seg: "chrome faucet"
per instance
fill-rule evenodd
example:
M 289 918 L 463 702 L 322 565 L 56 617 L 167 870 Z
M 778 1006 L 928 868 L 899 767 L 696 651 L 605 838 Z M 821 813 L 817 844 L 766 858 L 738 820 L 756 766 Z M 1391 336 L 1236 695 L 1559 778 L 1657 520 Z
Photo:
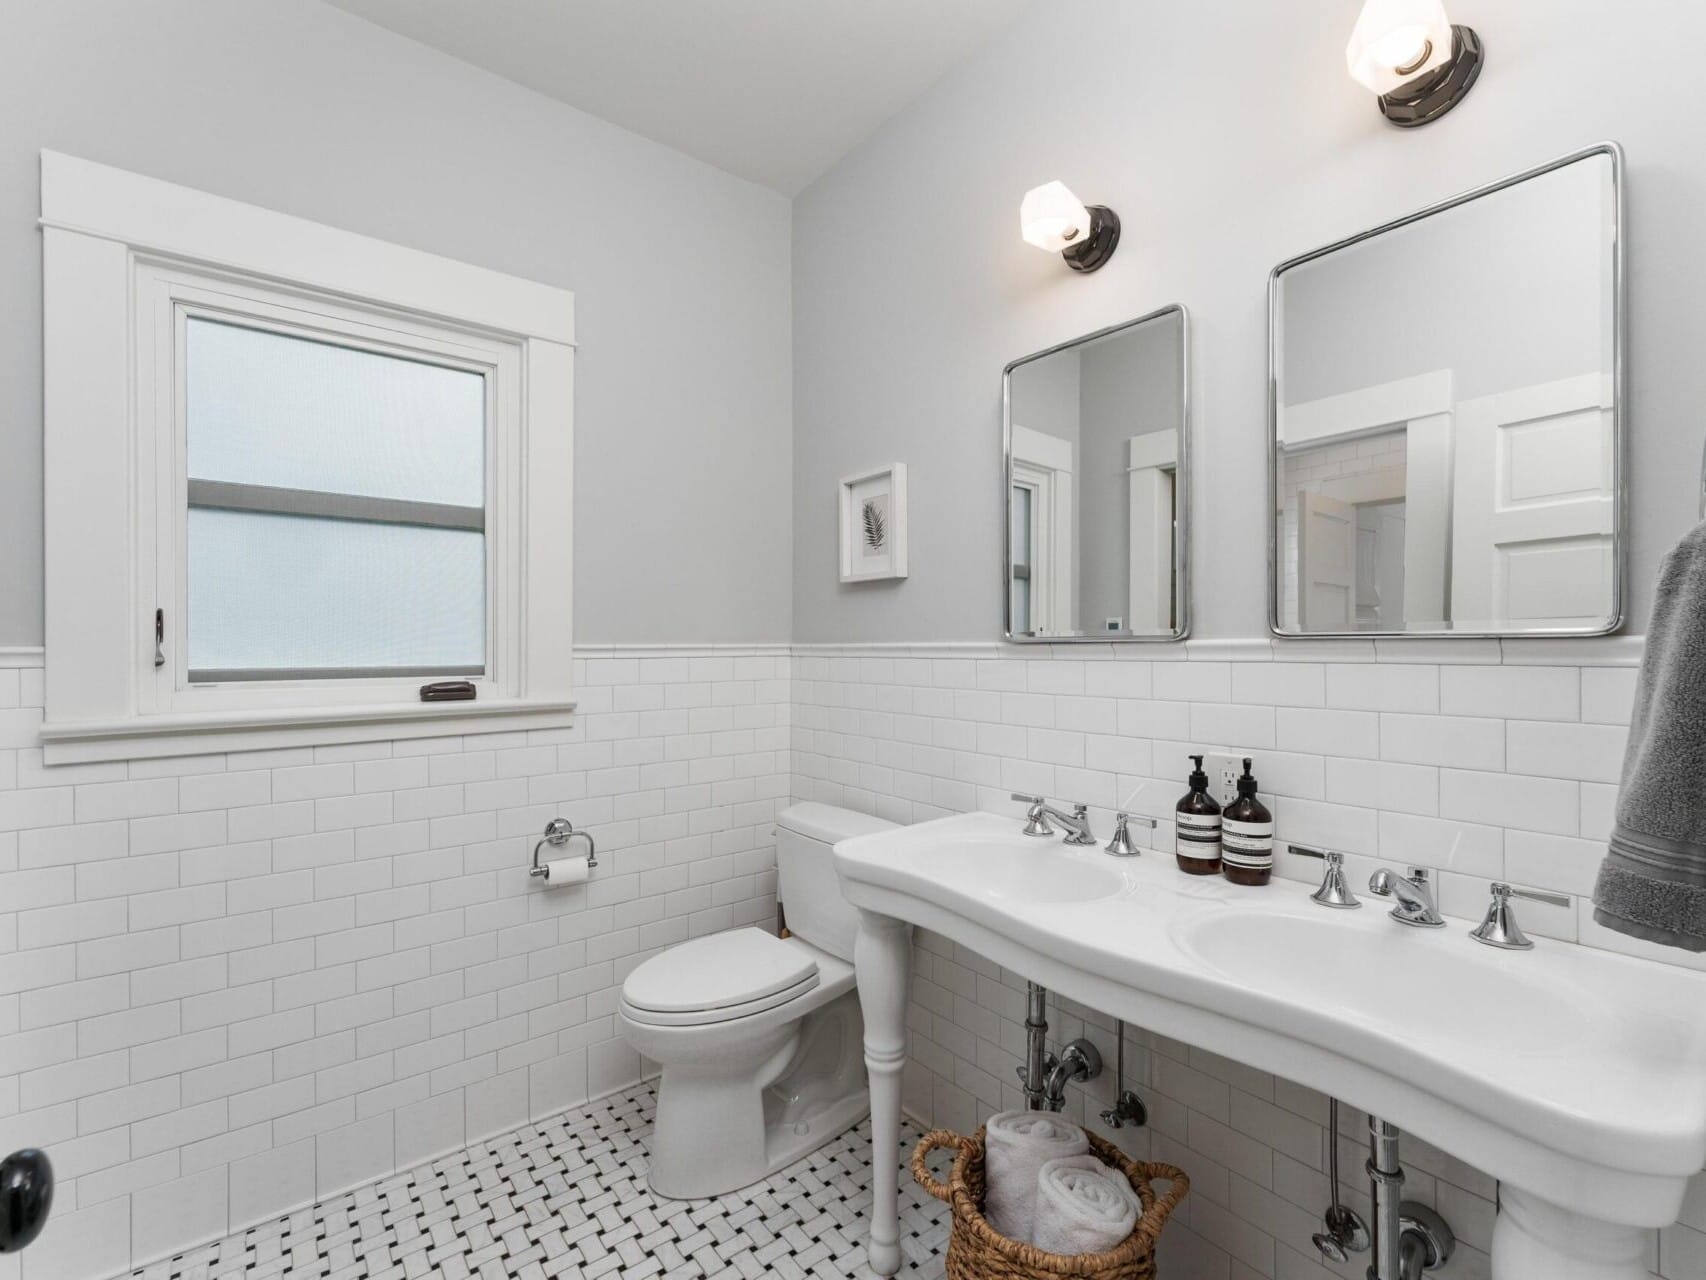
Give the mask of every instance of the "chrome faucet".
M 1344 871 L 1344 855 L 1339 851 L 1312 847 L 1291 842 L 1288 847 L 1292 853 L 1321 860 L 1323 864 L 1323 879 L 1317 890 L 1309 896 L 1319 905 L 1335 909 L 1359 909 L 1362 904 L 1349 887 Z
M 1076 804 L 1071 815 L 1049 805 L 1044 797 L 1012 792 L 1011 798 L 1029 805 L 1023 834 L 1038 837 L 1052 836 L 1056 833 L 1049 823 L 1050 817 L 1067 829 L 1063 843 L 1082 846 L 1095 845 L 1097 841 L 1090 827 L 1086 804 Z
M 1369 889 L 1376 895 L 1394 897 L 1398 902 L 1390 913 L 1391 917 L 1403 924 L 1419 927 L 1442 927 L 1445 922 L 1438 912 L 1433 888 L 1428 870 L 1424 868 L 1411 868 L 1408 877 L 1396 876 L 1384 869 L 1375 872 L 1370 878 Z
M 1519 926 L 1511 909 L 1510 898 L 1517 897 L 1538 901 L 1561 907 L 1571 906 L 1571 899 L 1566 895 L 1516 888 L 1503 882 L 1491 884 L 1491 900 L 1485 917 L 1480 925 L 1470 931 L 1473 938 L 1487 945 L 1506 950 L 1531 950 L 1534 944 Z

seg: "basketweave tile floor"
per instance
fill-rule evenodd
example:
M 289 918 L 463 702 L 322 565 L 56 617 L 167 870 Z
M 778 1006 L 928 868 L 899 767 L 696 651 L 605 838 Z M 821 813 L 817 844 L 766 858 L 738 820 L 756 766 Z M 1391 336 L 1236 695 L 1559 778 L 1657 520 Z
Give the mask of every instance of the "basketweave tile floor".
M 820 1280 L 870 1277 L 864 1241 L 871 1196 L 868 1120 L 754 1187 L 710 1200 L 672 1201 L 653 1197 L 646 1184 L 644 1142 L 656 1107 L 654 1086 L 644 1084 L 128 1273 L 140 1280 L 309 1280 L 414 1280 L 418 1277 L 542 1280 L 551 1277 L 747 1280 L 758 1275 Z M 907 1277 L 941 1278 L 949 1212 L 906 1177 L 902 1192 L 901 1240 Z M 908 1155 L 920 1132 L 906 1121 L 899 1155 Z

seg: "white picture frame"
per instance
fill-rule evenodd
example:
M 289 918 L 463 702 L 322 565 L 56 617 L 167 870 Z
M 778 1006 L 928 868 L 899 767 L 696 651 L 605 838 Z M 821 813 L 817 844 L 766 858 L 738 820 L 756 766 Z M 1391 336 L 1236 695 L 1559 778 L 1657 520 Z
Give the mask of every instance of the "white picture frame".
M 907 496 L 905 463 L 896 463 L 841 478 L 839 486 L 839 565 L 842 584 L 907 578 L 908 574 L 907 549 Z

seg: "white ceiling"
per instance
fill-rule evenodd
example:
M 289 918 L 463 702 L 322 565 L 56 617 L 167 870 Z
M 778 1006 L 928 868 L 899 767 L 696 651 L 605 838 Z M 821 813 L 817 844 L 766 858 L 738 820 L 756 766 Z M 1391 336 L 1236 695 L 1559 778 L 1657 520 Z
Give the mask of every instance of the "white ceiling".
M 1031 5 L 1032 0 L 330 0 L 335 6 L 748 179 L 792 196 Z

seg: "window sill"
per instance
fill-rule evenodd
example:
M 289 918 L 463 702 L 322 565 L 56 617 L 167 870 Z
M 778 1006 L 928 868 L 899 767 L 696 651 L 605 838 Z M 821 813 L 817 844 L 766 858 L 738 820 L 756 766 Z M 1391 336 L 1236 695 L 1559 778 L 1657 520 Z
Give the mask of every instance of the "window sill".
M 248 711 L 148 716 L 98 722 L 44 723 L 39 731 L 46 765 L 212 754 L 325 745 L 567 727 L 571 722 L 576 702 L 492 699 L 459 703 L 399 703 L 283 711 Z

